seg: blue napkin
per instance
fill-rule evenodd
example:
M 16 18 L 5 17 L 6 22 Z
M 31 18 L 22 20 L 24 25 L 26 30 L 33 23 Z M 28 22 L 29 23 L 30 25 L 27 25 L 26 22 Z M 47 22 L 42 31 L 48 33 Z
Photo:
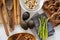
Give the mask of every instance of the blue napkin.
M 32 20 L 33 20 L 35 24 L 36 32 L 38 33 L 39 22 L 38 18 L 41 16 L 45 16 L 47 18 L 45 14 L 46 13 L 38 14 L 39 13 L 35 14 L 32 18 Z M 49 21 L 48 24 L 48 36 L 52 36 L 53 35 L 55 31 L 51 23 Z

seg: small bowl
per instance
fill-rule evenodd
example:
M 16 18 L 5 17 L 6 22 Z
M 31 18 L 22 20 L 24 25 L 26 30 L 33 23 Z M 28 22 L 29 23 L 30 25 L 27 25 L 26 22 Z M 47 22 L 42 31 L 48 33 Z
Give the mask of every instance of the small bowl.
M 16 34 L 15 34 L 9 37 L 8 40 L 16 40 L 17 38 L 20 34 L 24 35 L 25 34 L 25 35 L 28 34 L 32 36 L 33 38 L 33 40 L 37 40 L 36 39 L 32 34 L 26 33 L 18 33 Z
M 35 9 L 31 9 L 27 8 L 25 4 L 25 0 L 20 0 L 20 4 L 22 8 L 26 11 L 31 12 L 35 12 L 39 11 L 42 7 L 45 0 L 44 0 L 40 1 L 42 0 L 37 0 L 38 4 L 38 5 Z

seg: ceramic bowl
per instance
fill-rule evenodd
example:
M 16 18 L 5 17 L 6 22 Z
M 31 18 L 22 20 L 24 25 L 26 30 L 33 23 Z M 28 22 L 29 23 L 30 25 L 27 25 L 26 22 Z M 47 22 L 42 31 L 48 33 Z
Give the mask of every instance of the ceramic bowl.
M 23 10 L 30 12 L 35 12 L 39 11 L 42 7 L 45 0 L 38 0 L 37 3 L 38 1 L 38 6 L 34 9 L 30 9 L 26 7 L 25 2 L 25 0 L 20 0 L 20 4 Z

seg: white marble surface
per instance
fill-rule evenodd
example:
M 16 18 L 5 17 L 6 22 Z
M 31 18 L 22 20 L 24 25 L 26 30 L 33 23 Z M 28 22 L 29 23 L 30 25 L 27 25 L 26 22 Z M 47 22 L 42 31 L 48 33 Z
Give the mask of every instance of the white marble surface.
M 39 40 L 36 35 L 34 32 L 34 30 L 31 31 L 30 29 L 26 30 L 26 31 L 21 28 L 20 26 L 16 26 L 14 31 L 13 32 L 9 32 L 10 36 L 17 33 L 25 32 L 33 34 L 35 36 L 36 36 L 36 40 Z M 54 27 L 55 31 L 54 35 L 48 38 L 48 40 L 60 40 L 60 25 L 58 26 L 55 28 Z M 0 24 L 0 40 L 7 40 L 8 38 L 5 33 L 4 28 L 2 24 Z
M 26 30 L 24 30 L 18 25 L 19 26 L 15 26 L 15 28 L 13 32 L 9 32 L 10 36 L 17 33 L 26 32 L 33 34 L 35 37 L 36 35 L 36 40 L 39 40 L 38 37 L 37 38 L 35 31 L 34 33 L 34 29 L 32 29 L 32 31 L 29 29 L 25 31 Z M 58 26 L 55 28 L 54 27 L 55 31 L 54 35 L 48 38 L 48 40 L 60 40 L 60 25 Z M 1 23 L 0 25 L 0 40 L 7 40 L 8 38 L 5 33 L 4 28 L 4 27 Z M 30 12 L 30 16 L 31 15 L 29 19 L 36 13 Z M 37 12 L 40 14 L 44 12 L 41 10 Z M 25 12 L 22 8 L 22 15 L 23 13 L 24 12 Z M 22 16 L 21 15 L 21 17 L 22 17 Z
M 48 38 L 48 40 L 60 40 L 60 25 L 59 25 L 53 29 L 55 29 L 55 31 L 54 35 Z

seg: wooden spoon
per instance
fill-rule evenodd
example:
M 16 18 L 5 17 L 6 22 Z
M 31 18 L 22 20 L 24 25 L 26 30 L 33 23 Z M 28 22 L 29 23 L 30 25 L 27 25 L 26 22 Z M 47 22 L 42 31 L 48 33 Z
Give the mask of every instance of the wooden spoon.
M 1 0 L 0 3 L 0 13 L 1 11 L 0 15 L 2 19 L 3 25 L 4 23 L 4 28 L 7 36 L 9 36 L 9 34 L 6 23 L 3 16 L 2 9 L 2 4 L 3 4 Z
M 13 11 L 12 13 L 13 9 L 13 0 L 6 0 L 5 3 L 6 1 L 7 12 L 8 10 L 9 21 L 10 31 L 13 31 L 14 29 L 14 24 L 13 15 Z

